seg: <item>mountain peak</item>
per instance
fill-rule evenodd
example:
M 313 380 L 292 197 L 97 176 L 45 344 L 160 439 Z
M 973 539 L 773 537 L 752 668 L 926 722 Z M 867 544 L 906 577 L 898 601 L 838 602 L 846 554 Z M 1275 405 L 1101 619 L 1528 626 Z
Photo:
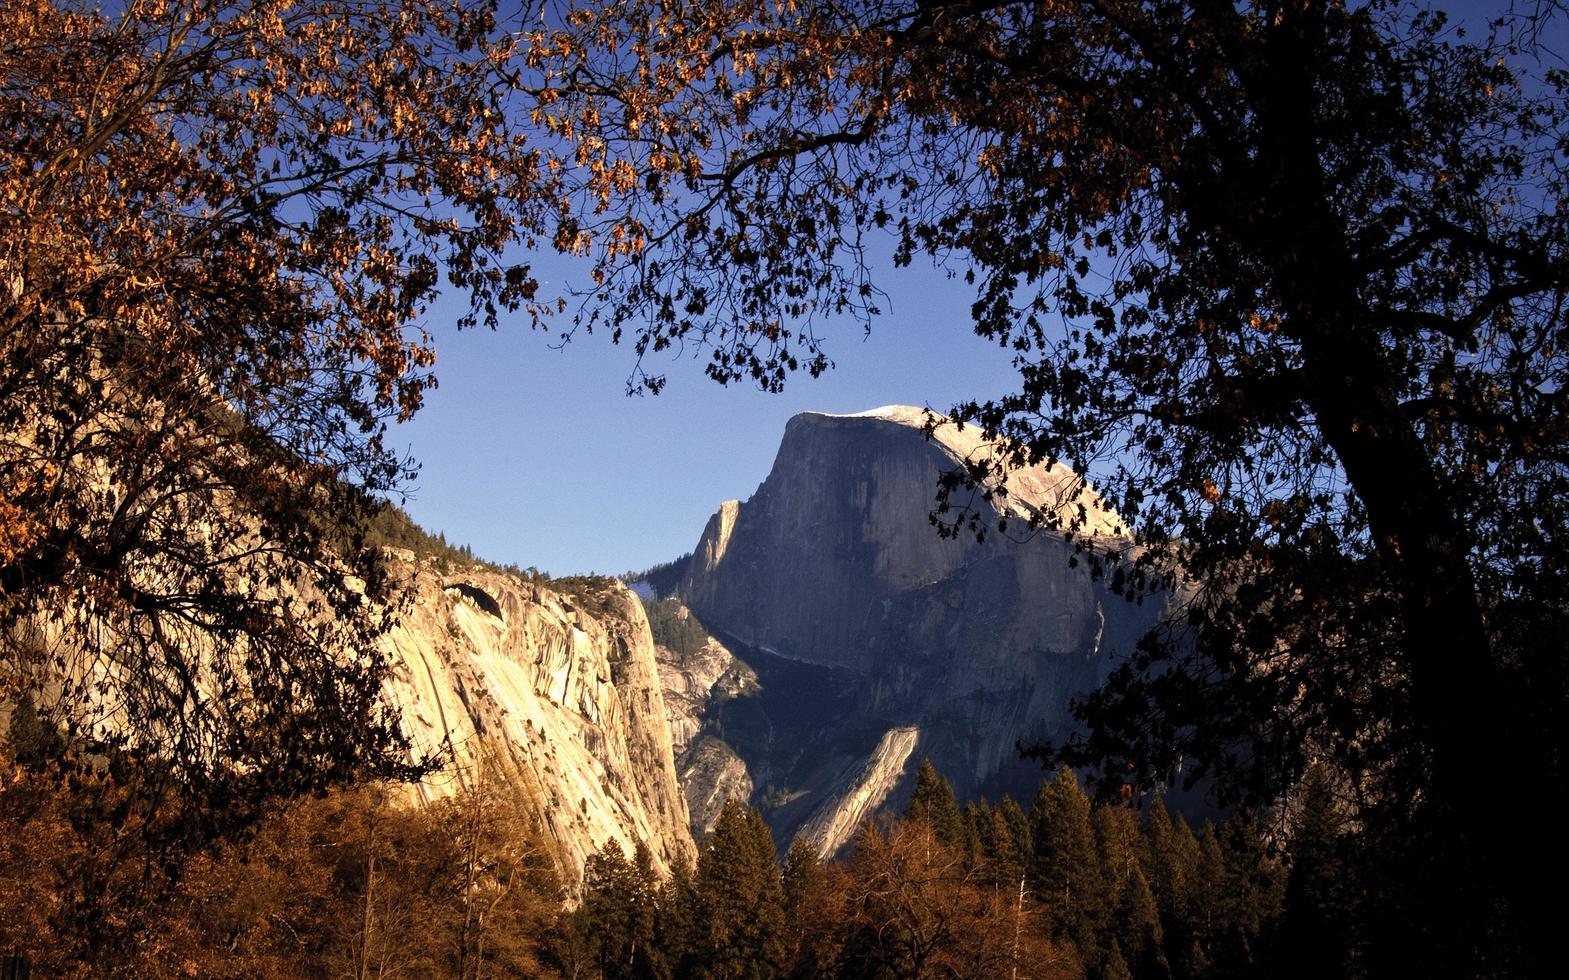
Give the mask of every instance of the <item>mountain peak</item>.
M 1006 503 L 997 503 L 1012 515 L 1027 519 L 1034 515 L 1058 515 L 1071 527 L 1079 507 L 1085 508 L 1085 522 L 1079 531 L 1097 537 L 1124 537 L 1128 533 L 1121 517 L 1105 503 L 1085 478 L 1061 462 L 1049 466 L 1044 463 L 1008 470 Z M 816 419 L 839 421 L 865 420 L 890 423 L 922 432 L 929 418 L 935 422 L 929 436 L 956 464 L 988 460 L 1001 465 L 1004 448 L 999 441 L 987 439 L 979 426 L 960 423 L 937 411 L 914 406 L 893 404 L 854 413 L 803 412 L 791 419 L 791 426 Z

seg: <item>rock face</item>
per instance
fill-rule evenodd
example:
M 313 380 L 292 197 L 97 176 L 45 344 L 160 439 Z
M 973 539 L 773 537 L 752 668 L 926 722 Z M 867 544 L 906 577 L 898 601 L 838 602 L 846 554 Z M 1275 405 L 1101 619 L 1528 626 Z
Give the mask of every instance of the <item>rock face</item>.
M 711 705 L 743 694 L 756 693 L 757 675 L 747 664 L 737 659 L 722 643 L 710 636 L 701 648 L 689 654 L 684 654 L 667 646 L 656 644 L 655 651 L 674 752 L 680 757 L 702 728 L 703 717 Z
M 672 744 L 676 755 L 679 779 L 687 804 L 693 834 L 700 837 L 711 833 L 726 802 L 732 799 L 749 802 L 754 788 L 745 763 L 720 739 L 700 735 L 708 715 L 727 699 L 759 693 L 756 673 L 711 635 L 699 647 L 685 652 L 656 642 L 655 648 Z M 682 607 L 676 614 L 684 618 L 690 614 Z
M 829 857 L 847 844 L 864 821 L 874 815 L 910 769 L 910 762 L 919 740 L 919 730 L 911 725 L 889 729 L 860 770 L 826 793 L 824 801 L 800 830 L 800 834 L 815 844 L 820 856 Z
M 689 812 L 694 836 L 705 837 L 713 832 L 725 804 L 732 799 L 749 804 L 755 786 L 744 762 L 723 740 L 704 736 L 692 746 L 690 752 L 683 756 L 679 777 Z
M 865 814 L 903 801 L 920 758 L 929 757 L 963 795 L 1023 787 L 1040 773 L 1017 762 L 1016 741 L 1062 736 L 1071 730 L 1068 699 L 1094 686 L 1159 615 L 1158 604 L 1130 605 L 1069 564 L 1073 547 L 1047 532 L 1019 541 L 1000 534 L 942 539 L 929 523 L 939 474 L 992 449 L 975 431 L 944 423 L 930 440 L 921 432 L 922 410 L 894 406 L 855 416 L 799 415 L 790 421 L 771 473 L 749 501 L 722 505 L 696 548 L 676 592 L 708 628 L 755 669 L 762 691 L 708 708 L 702 730 L 722 736 L 748 768 L 780 845 L 802 830 L 827 854 L 838 848 Z M 1041 468 L 1010 477 L 1009 514 L 1082 513 L 1089 531 L 1116 544 L 1121 522 L 1065 468 Z M 1001 510 L 976 499 L 992 521 Z
M 474 566 L 455 570 L 410 558 L 406 566 L 416 600 L 387 639 L 399 665 L 389 686 L 416 747 L 429 753 L 450 742 L 453 763 L 416 789 L 424 797 L 452 793 L 471 779 L 480 760 L 533 790 L 569 880 L 575 880 L 588 856 L 613 839 L 629 854 L 638 840 L 646 841 L 662 872 L 678 859 L 695 860 L 686 804 L 679 787 L 658 666 L 641 602 L 620 583 L 607 582 L 582 595 L 567 595 L 517 577 Z

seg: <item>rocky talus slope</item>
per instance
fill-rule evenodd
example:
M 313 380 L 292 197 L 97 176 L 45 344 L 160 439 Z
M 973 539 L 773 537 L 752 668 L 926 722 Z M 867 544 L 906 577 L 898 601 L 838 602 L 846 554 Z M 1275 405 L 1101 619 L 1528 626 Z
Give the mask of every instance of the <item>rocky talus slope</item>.
M 452 745 L 451 765 L 416 788 L 423 797 L 451 793 L 472 779 L 481 760 L 535 794 L 569 880 L 580 872 L 586 857 L 613 840 L 630 854 L 637 840 L 646 841 L 660 870 L 695 857 L 686 804 L 679 787 L 659 668 L 641 602 L 621 584 L 607 581 L 586 594 L 570 595 L 480 566 L 454 567 L 404 556 L 415 600 L 387 640 L 399 663 L 389 686 L 416 747 L 426 752 Z
M 940 537 L 928 521 L 940 473 L 992 449 L 975 431 L 945 424 L 927 439 L 921 409 L 896 406 L 854 416 L 803 414 L 790 420 L 771 472 L 751 500 L 725 503 L 710 521 L 675 592 L 709 630 L 756 670 L 760 691 L 707 707 L 700 732 L 722 738 L 748 772 L 780 844 L 805 831 L 826 854 L 840 847 L 863 815 L 903 803 L 919 759 L 929 756 L 962 795 L 1021 790 L 1039 778 L 1038 771 L 1017 761 L 1016 741 L 1060 737 L 1072 730 L 1068 700 L 1093 687 L 1160 615 L 1159 601 L 1128 604 L 1071 562 L 1073 547 L 1054 534 Z M 1066 468 L 1037 468 L 1011 476 L 1009 496 L 997 502 L 974 501 L 991 524 L 1003 513 L 1083 515 L 1086 529 L 1112 551 L 1126 548 L 1119 519 Z M 708 792 L 687 782 L 688 800 Z

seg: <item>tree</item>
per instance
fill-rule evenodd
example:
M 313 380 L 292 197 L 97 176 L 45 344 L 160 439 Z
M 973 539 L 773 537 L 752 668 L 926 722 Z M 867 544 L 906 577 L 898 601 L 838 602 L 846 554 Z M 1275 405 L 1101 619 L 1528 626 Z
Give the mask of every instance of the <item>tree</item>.
M 646 846 L 639 842 L 633 860 L 629 861 L 618 843 L 609 840 L 605 847 L 585 863 L 582 902 L 577 911 L 581 929 L 599 975 L 610 980 L 647 980 L 655 975 L 656 882 Z
M 145 793 L 181 802 L 191 816 L 173 835 L 188 842 L 238 830 L 271 799 L 365 776 L 404 777 L 417 773 L 380 683 L 387 667 L 376 643 L 396 606 L 393 586 L 364 533 L 383 493 L 397 491 L 412 470 L 384 441 L 385 424 L 413 414 L 432 381 L 433 347 L 419 324 L 443 280 L 468 298 L 466 325 L 543 312 L 527 267 L 502 260 L 507 247 L 554 239 L 553 154 L 524 137 L 533 124 L 521 34 L 501 29 L 489 0 L 402 0 L 369 6 L 312 0 L 282 6 L 251 0 L 98 4 L 23 0 L 0 11 L 0 354 L 0 632 L 5 641 L 0 698 L 29 691 L 38 710 L 78 746 L 159 760 Z
M 1229 976 L 1252 976 L 1269 963 L 1280 924 L 1287 875 L 1274 847 L 1266 839 L 1256 815 L 1245 809 L 1233 815 L 1216 833 L 1223 859 L 1225 886 L 1221 897 L 1225 908 L 1226 934 L 1223 938 L 1222 965 Z
M 906 822 L 923 822 L 931 829 L 936 838 L 949 848 L 963 847 L 966 834 L 964 819 L 955 799 L 951 783 L 937 772 L 929 759 L 924 759 L 918 770 L 912 798 L 904 813 Z
M 453 898 L 447 942 L 456 948 L 447 965 L 455 965 L 458 980 L 494 973 L 535 976 L 545 974 L 547 938 L 555 928 L 562 897 L 553 855 L 540 822 L 539 807 L 531 795 L 493 771 L 494 764 L 481 755 L 467 786 L 454 798 L 441 800 L 427 808 L 427 814 L 454 852 L 453 867 L 447 871 Z M 646 880 L 652 880 L 647 849 L 641 847 L 633 860 Z
M 966 805 L 967 840 L 971 862 L 985 875 L 1001 886 L 1015 886 L 1025 878 L 1031 865 L 1032 845 L 1029 819 L 1012 799 L 1006 795 L 995 808 L 984 801 L 972 802 Z
M 82 875 L 108 831 L 109 815 L 83 822 L 64 808 L 66 793 L 30 770 L 9 773 L 0 795 L 0 947 L 30 952 L 34 967 L 50 976 L 195 976 L 225 978 L 317 976 L 525 976 L 542 980 L 557 975 L 547 951 L 564 912 L 550 856 L 542 850 L 533 802 L 520 793 L 509 799 L 511 813 L 485 805 L 488 836 L 478 847 L 484 869 L 471 871 L 474 801 L 466 795 L 422 805 L 383 786 L 366 786 L 288 802 L 265 816 L 243 842 L 222 842 L 186 857 L 178 875 L 160 865 L 171 856 L 142 851 L 118 869 L 123 878 L 170 877 L 154 908 L 138 908 L 147 892 L 120 886 L 97 895 L 112 917 L 133 917 L 143 925 L 130 941 L 106 951 L 85 928 L 73 893 L 99 875 Z M 479 927 L 468 915 L 476 891 L 486 910 Z
M 1164 951 L 1164 936 L 1153 896 L 1142 870 L 1136 867 L 1123 884 L 1116 915 L 1116 928 L 1118 948 L 1134 976 L 1160 980 L 1171 975 Z
M 973 874 L 961 852 L 937 841 L 931 827 L 921 822 L 899 823 L 885 829 L 869 821 L 862 827 L 844 871 L 844 902 L 834 975 L 877 978 L 1000 977 L 1081 977 L 1081 965 L 1066 944 L 1054 943 L 1050 937 L 1045 913 L 1022 889 L 985 882 Z
M 759 812 L 730 799 L 725 806 L 698 861 L 696 887 L 704 923 L 696 958 L 701 976 L 724 980 L 774 977 L 781 972 L 785 955 L 786 923 L 781 876 L 772 837 Z
M 832 886 L 828 872 L 819 858 L 813 845 L 804 837 L 796 837 L 786 855 L 782 877 L 783 895 L 790 965 L 788 975 L 795 977 L 822 976 L 832 961 L 833 952 L 830 940 L 834 923 L 841 918 L 836 912 L 838 896 Z
M 1057 772 L 1055 779 L 1042 785 L 1030 814 L 1034 832 L 1032 881 L 1035 892 L 1055 913 L 1061 932 L 1076 945 L 1087 966 L 1098 967 L 1101 953 L 1099 939 L 1111 916 L 1108 887 L 1092 824 L 1091 803 L 1081 789 L 1076 775 L 1065 767 Z
M 956 415 L 1007 441 L 1001 458 L 971 459 L 948 485 L 997 496 L 1012 465 L 1068 460 L 1130 524 L 1139 548 L 1110 554 L 1070 515 L 1052 530 L 1075 537 L 1115 588 L 1137 598 L 1153 585 L 1176 587 L 1179 615 L 1080 709 L 1090 732 L 1065 758 L 1158 785 L 1181 771 L 1237 795 L 1268 799 L 1287 791 L 1313 754 L 1326 754 L 1357 786 L 1364 851 L 1417 836 L 1428 843 L 1380 886 L 1407 896 L 1436 964 L 1553 934 L 1527 873 L 1556 838 L 1543 815 L 1522 835 L 1469 782 L 1489 770 L 1505 785 L 1561 788 L 1566 678 L 1558 643 L 1568 619 L 1569 354 L 1562 342 L 1567 255 L 1564 74 L 1546 66 L 1559 3 L 1518 4 L 1495 25 L 1464 36 L 1439 12 L 1397 2 L 1117 0 L 902 0 L 826 5 L 729 2 L 699 21 L 674 2 L 643 0 L 600 8 L 563 32 L 562 104 L 603 121 L 605 163 L 642 174 L 583 232 L 603 242 L 631 234 L 639 247 L 601 270 L 581 323 L 628 330 L 640 359 L 632 387 L 659 389 L 641 357 L 675 344 L 706 344 L 714 378 L 778 389 L 793 370 L 829 367 L 819 328 L 833 316 L 873 317 L 882 301 L 865 256 L 881 228 L 900 263 L 924 253 L 975 289 L 975 331 L 1016 353 L 1018 391 L 957 406 Z M 936 512 L 947 527 L 984 530 L 985 512 L 950 494 Z M 595 57 L 596 36 L 636 59 Z M 1545 858 L 1563 874 L 1564 847 L 1553 842 Z
M 660 888 L 656 904 L 656 943 L 663 974 L 675 977 L 687 975 L 695 971 L 695 956 L 702 926 L 701 910 L 695 877 L 695 870 L 688 858 L 679 854 L 671 868 L 670 878 Z
M 1145 870 L 1155 896 L 1165 932 L 1169 936 L 1186 934 L 1186 919 L 1199 855 L 1197 842 L 1185 820 L 1180 814 L 1173 820 L 1161 800 L 1157 797 L 1146 810 L 1145 831 L 1148 858 Z
M 1354 917 L 1346 892 L 1346 872 L 1341 862 L 1340 847 L 1342 823 L 1327 772 L 1321 764 L 1309 767 L 1296 800 L 1295 825 L 1290 849 L 1291 865 L 1284 896 L 1285 915 L 1281 931 L 1278 972 L 1282 975 L 1303 977 L 1345 973 L 1350 959 L 1352 937 L 1349 930 Z
M 1109 910 L 1108 931 L 1118 956 L 1108 954 L 1104 971 L 1109 977 L 1118 963 L 1138 977 L 1158 977 L 1164 975 L 1163 936 L 1154 900 L 1140 860 L 1142 837 L 1135 813 L 1131 808 L 1120 804 L 1103 804 L 1093 808 L 1092 822 L 1099 851 Z

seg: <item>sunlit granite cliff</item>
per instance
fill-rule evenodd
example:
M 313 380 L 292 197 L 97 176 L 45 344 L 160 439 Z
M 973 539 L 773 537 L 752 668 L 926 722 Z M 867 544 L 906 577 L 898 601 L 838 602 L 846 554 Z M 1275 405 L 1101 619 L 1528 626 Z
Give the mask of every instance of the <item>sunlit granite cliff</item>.
M 475 566 L 459 568 L 407 557 L 404 567 L 412 582 L 414 601 L 388 639 L 398 664 L 389 686 L 417 748 L 431 752 L 450 740 L 454 754 L 448 769 L 417 787 L 425 797 L 452 792 L 474 778 L 476 760 L 486 758 L 501 777 L 519 782 L 535 795 L 569 880 L 575 880 L 587 856 L 613 839 L 630 855 L 636 840 L 646 840 L 661 871 L 680 858 L 695 859 L 686 806 L 679 787 L 658 664 L 640 601 L 620 583 L 608 582 L 572 596 L 518 577 Z
M 945 424 L 930 439 L 922 432 L 922 410 L 897 406 L 849 417 L 806 413 L 790 420 L 771 472 L 750 501 L 724 503 L 707 527 L 675 592 L 711 631 L 756 670 L 760 690 L 708 708 L 701 731 L 721 738 L 746 769 L 780 843 L 803 831 L 827 854 L 842 847 L 863 817 L 903 801 L 920 758 L 929 756 L 962 795 L 1022 788 L 1040 776 L 1017 760 L 1016 741 L 1065 735 L 1071 728 L 1068 699 L 1092 687 L 1154 621 L 1159 603 L 1130 604 L 1069 563 L 1073 547 L 1054 535 L 941 538 L 929 522 L 939 475 L 967 457 L 992 451 L 975 429 Z M 1091 532 L 1118 542 L 1121 522 L 1063 468 L 1037 468 L 1012 476 L 1006 506 L 1015 514 L 1083 508 Z M 998 507 L 976 499 L 994 522 Z M 688 781 L 687 799 L 705 794 Z

